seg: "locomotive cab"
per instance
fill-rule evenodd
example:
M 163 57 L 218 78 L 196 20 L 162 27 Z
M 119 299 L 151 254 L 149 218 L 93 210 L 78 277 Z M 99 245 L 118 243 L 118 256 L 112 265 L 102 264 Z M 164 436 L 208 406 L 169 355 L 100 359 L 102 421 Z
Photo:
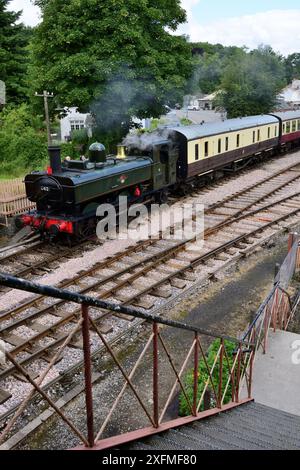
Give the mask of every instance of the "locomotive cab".
M 158 190 L 166 186 L 170 186 L 176 183 L 176 169 L 178 157 L 178 148 L 173 146 L 169 140 L 166 140 L 155 143 L 153 146 L 153 189 Z

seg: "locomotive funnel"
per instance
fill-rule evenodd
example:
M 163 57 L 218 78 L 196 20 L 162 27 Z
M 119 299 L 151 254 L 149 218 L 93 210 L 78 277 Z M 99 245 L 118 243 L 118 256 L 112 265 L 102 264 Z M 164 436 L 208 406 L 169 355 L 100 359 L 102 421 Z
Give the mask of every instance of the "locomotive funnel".
M 49 146 L 48 148 L 48 152 L 50 160 L 50 166 L 52 170 L 53 173 L 58 173 L 62 172 L 61 157 L 61 150 L 59 146 Z

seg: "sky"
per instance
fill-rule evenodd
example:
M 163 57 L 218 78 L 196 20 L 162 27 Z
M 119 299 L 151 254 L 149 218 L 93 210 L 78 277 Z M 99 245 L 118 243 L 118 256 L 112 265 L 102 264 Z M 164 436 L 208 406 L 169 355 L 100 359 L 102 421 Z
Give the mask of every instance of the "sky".
M 226 45 L 246 46 L 253 49 L 260 44 L 269 44 L 277 51 L 285 55 L 295 52 L 300 52 L 300 7 L 299 0 L 253 0 L 246 2 L 239 0 L 181 0 L 182 6 L 187 10 L 188 22 L 179 28 L 179 32 L 188 35 L 191 41 L 207 41 L 211 43 L 219 43 Z M 39 10 L 28 0 L 11 0 L 9 8 L 16 11 L 23 10 L 22 20 L 25 24 L 35 26 L 40 20 Z

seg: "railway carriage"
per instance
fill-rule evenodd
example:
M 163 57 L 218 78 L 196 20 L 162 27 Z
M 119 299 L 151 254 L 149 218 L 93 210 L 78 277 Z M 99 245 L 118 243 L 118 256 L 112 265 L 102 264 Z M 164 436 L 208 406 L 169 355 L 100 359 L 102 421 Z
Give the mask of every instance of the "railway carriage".
M 235 171 L 253 161 L 278 152 L 287 150 L 300 144 L 300 110 L 289 112 L 247 117 L 200 125 L 169 127 L 153 134 L 147 147 L 136 145 L 127 148 L 127 155 L 124 146 L 119 146 L 118 155 L 106 155 L 104 147 L 98 143 L 91 145 L 88 157 L 81 160 L 66 160 L 61 163 L 59 148 L 49 148 L 50 165 L 46 171 L 33 172 L 25 177 L 26 196 L 37 204 L 37 210 L 21 216 L 17 221 L 18 226 L 30 225 L 34 229 L 51 238 L 61 235 L 77 239 L 82 239 L 95 230 L 97 206 L 104 202 L 116 203 L 120 195 L 127 195 L 130 202 L 142 201 L 149 198 L 164 203 L 168 192 L 185 191 L 195 184 L 202 184 L 225 171 Z
M 281 132 L 280 141 L 281 147 L 289 149 L 300 144 L 300 110 L 296 111 L 284 112 L 278 112 L 275 116 L 279 119 L 280 123 Z
M 179 144 L 178 177 L 183 180 L 216 170 L 225 168 L 225 167 L 234 163 L 243 162 L 249 157 L 261 154 L 263 152 L 271 152 L 279 145 L 279 123 L 278 119 L 270 115 L 263 115 L 229 120 L 215 123 L 209 123 L 205 125 L 194 125 L 171 129 L 177 136 Z

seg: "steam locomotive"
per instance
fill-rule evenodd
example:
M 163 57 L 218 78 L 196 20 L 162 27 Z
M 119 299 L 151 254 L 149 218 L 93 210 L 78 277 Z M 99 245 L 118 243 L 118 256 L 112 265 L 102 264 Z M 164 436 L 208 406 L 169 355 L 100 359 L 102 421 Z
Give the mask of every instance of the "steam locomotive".
M 127 147 L 119 145 L 117 155 L 107 155 L 104 146 L 99 143 L 91 144 L 88 157 L 77 160 L 65 159 L 62 163 L 59 147 L 49 147 L 50 164 L 46 171 L 35 171 L 25 177 L 26 194 L 29 200 L 36 203 L 36 210 L 24 214 L 17 219 L 17 227 L 30 226 L 44 236 L 50 238 L 61 236 L 77 240 L 84 239 L 95 231 L 97 206 L 102 203 L 116 204 L 120 195 L 126 195 L 131 203 L 147 199 L 165 202 L 169 192 L 178 191 L 185 192 L 197 185 L 202 185 L 228 171 L 235 171 L 254 161 L 288 150 L 300 144 L 300 110 L 266 115 L 254 116 L 198 125 L 170 127 L 152 134 L 152 142 L 145 148 L 137 143 L 132 143 Z

